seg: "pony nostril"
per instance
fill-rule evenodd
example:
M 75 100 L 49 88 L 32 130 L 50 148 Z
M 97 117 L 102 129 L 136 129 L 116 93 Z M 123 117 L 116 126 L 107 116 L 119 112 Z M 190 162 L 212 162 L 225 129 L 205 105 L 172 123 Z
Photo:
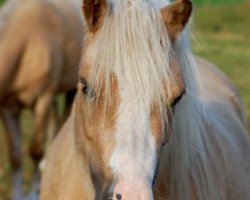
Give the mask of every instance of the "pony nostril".
M 117 200 L 121 200 L 122 199 L 122 195 L 120 194 L 116 194 L 116 198 Z

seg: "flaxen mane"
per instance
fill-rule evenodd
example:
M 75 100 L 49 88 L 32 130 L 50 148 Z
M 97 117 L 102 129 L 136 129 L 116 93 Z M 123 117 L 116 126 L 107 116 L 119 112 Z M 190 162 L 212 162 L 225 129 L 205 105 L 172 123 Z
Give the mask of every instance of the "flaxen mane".
M 101 29 L 98 33 L 95 41 L 91 49 L 87 54 L 86 58 L 90 55 L 93 59 L 89 62 L 92 66 L 90 73 L 89 79 L 95 91 L 100 91 L 101 86 L 99 78 L 102 77 L 104 81 L 106 96 L 111 97 L 110 79 L 114 73 L 118 80 L 126 80 L 126 88 L 132 95 L 136 97 L 131 105 L 135 105 L 142 101 L 149 102 L 153 102 L 155 106 L 160 108 L 161 115 L 165 116 L 165 106 L 163 102 L 165 98 L 162 93 L 163 90 L 170 90 L 171 85 L 166 84 L 168 88 L 163 88 L 162 82 L 171 82 L 172 76 L 170 66 L 170 54 L 171 50 L 170 41 L 165 25 L 159 12 L 155 13 L 155 7 L 160 6 L 144 1 L 118 1 L 114 2 L 110 1 L 111 5 L 112 15 L 105 19 Z M 107 97 L 107 104 L 112 104 Z M 109 46 L 109 51 L 105 50 Z M 170 96 L 166 98 L 172 98 Z M 126 113 L 128 110 L 124 110 Z

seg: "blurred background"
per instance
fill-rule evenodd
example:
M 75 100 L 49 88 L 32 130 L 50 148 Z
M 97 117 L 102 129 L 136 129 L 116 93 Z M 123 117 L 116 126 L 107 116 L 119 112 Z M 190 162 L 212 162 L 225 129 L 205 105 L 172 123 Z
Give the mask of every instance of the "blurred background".
M 193 0 L 195 7 L 192 27 L 192 35 L 193 49 L 195 53 L 213 62 L 228 76 L 233 80 L 242 95 L 248 117 L 248 123 L 250 126 L 250 0 Z M 11 180 L 11 168 L 8 157 L 7 150 L 7 144 L 6 136 L 3 129 L 2 123 L 0 120 L 0 200 L 5 200 L 9 199 Z M 29 110 L 25 110 L 22 114 L 21 124 L 23 135 L 22 134 L 23 152 L 28 152 L 27 151 L 29 142 L 30 142 L 33 125 L 32 116 Z M 26 153 L 25 154 L 25 172 L 24 177 L 27 184 L 30 179 L 32 167 L 31 161 Z M 27 190 L 28 187 L 26 183 L 23 190 Z M 4 1 L 5 0 L 0 0 L 0 6 Z M 59 102 L 63 98 L 59 98 Z
M 250 36 L 250 0 L 193 0 L 195 6 L 193 21 L 191 31 L 192 29 L 192 35 L 193 49 L 195 53 L 213 62 L 228 76 L 229 76 L 239 90 L 243 98 L 248 118 L 248 126 L 250 129 Z

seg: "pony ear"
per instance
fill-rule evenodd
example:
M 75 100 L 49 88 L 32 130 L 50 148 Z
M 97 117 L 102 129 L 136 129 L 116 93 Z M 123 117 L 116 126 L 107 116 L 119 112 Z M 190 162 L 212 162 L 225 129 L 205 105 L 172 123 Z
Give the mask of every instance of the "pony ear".
M 108 6 L 106 0 L 83 0 L 83 5 L 82 7 L 84 16 L 90 31 L 93 32 L 97 31 L 100 27 L 103 22 L 104 19 L 108 12 Z
M 190 0 L 179 0 L 161 9 L 162 16 L 169 33 L 170 36 L 172 40 L 175 40 L 180 34 L 189 20 L 190 17 L 192 12 L 192 4 Z

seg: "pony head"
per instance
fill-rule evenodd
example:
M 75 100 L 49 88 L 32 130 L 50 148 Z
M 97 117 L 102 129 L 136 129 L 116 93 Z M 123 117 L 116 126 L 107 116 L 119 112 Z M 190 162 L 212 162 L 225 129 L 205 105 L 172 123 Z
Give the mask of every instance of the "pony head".
M 157 166 L 159 153 L 162 147 L 167 141 L 171 133 L 172 117 L 174 110 L 174 105 L 180 98 L 186 89 L 180 64 L 175 48 L 175 43 L 189 20 L 192 10 L 192 3 L 188 0 L 179 0 L 171 4 L 167 2 L 150 0 L 83 0 L 83 12 L 88 30 L 84 39 L 84 50 L 79 71 L 79 81 L 75 107 L 75 113 L 76 117 L 75 124 L 76 141 L 77 145 L 86 158 L 91 173 L 91 177 L 96 191 L 96 199 L 105 199 L 109 198 L 130 200 L 139 199 L 148 200 L 153 199 L 152 187 Z

